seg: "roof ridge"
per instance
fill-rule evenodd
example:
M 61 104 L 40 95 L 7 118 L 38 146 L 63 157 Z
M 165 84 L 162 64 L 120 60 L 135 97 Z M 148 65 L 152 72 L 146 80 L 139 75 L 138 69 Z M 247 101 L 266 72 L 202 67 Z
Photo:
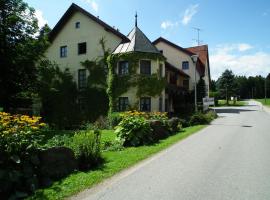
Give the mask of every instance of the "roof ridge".
M 126 42 L 130 41 L 129 40 L 125 35 L 120 32 L 116 30 L 112 27 L 100 19 L 96 17 L 86 10 L 74 3 L 71 4 L 71 5 L 62 16 L 60 19 L 51 31 L 49 35 L 50 40 L 53 41 L 59 32 L 67 22 L 68 21 L 67 19 L 71 17 L 74 12 L 76 11 L 80 12 L 88 17 L 92 20 L 97 23 L 101 26 L 104 27 L 105 30 L 112 33 L 122 39 L 122 41 Z

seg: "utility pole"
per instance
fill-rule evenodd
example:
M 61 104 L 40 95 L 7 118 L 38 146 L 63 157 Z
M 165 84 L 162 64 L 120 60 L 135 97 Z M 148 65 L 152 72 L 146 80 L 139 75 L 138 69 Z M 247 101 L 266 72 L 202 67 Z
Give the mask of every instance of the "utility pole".
M 201 28 L 193 27 L 192 28 L 197 31 L 197 39 L 193 39 L 196 41 L 197 41 L 197 44 L 199 47 L 202 41 L 200 39 L 200 31 L 202 31 L 202 29 Z
M 267 94 L 267 76 L 265 79 L 265 102 L 266 104 Z

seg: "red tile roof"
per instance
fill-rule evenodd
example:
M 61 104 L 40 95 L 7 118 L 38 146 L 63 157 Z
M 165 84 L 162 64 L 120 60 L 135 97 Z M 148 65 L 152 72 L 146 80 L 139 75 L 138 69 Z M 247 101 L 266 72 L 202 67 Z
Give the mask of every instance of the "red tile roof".
M 197 66 L 199 71 L 201 71 L 200 74 L 201 74 L 202 70 L 204 75 L 206 64 L 207 62 L 208 64 L 208 70 L 209 74 L 208 74 L 210 78 L 210 67 L 209 58 L 208 49 L 208 45 L 200 45 L 202 46 L 197 46 L 193 47 L 185 48 L 186 50 L 194 54 L 200 55 L 199 56 L 199 61 Z

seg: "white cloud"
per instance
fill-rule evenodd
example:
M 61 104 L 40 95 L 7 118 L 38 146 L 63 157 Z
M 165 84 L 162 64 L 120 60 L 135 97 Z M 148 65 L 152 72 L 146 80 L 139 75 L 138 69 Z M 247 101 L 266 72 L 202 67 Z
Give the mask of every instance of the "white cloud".
M 43 13 L 41 10 L 35 10 L 35 15 L 38 20 L 38 24 L 39 28 L 41 28 L 46 24 L 49 22 L 44 18 Z
M 257 75 L 261 75 L 266 76 L 270 71 L 270 53 L 268 53 L 261 51 L 256 52 L 252 54 L 248 54 L 244 51 L 251 48 L 251 45 L 247 46 L 239 44 L 235 44 L 230 46 L 229 45 L 221 47 L 223 45 L 218 45 L 213 51 L 210 55 L 211 78 L 216 80 L 226 69 L 230 69 L 237 75 L 253 76 Z M 237 50 L 239 54 L 235 53 Z
M 178 22 L 174 22 L 167 20 L 165 22 L 164 20 L 161 24 L 161 28 L 165 30 L 169 28 L 173 28 L 177 26 L 178 26 L 179 23 Z
M 199 4 L 194 4 L 196 5 L 190 5 L 185 11 L 184 15 L 182 19 L 182 23 L 183 25 L 187 25 L 191 20 L 192 18 L 198 11 Z
M 82 0 L 85 2 L 89 4 L 92 9 L 96 12 L 98 12 L 99 6 L 96 1 L 92 0 Z

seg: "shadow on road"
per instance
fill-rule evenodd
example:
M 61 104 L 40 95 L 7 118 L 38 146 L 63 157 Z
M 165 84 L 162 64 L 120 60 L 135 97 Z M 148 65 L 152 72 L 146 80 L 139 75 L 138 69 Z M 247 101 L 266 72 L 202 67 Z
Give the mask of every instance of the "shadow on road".
M 236 114 L 240 114 L 240 112 L 252 112 L 257 110 L 244 109 L 243 107 L 242 109 L 236 108 L 219 108 L 221 109 L 217 108 L 219 109 L 215 109 L 216 113 L 229 113 Z

